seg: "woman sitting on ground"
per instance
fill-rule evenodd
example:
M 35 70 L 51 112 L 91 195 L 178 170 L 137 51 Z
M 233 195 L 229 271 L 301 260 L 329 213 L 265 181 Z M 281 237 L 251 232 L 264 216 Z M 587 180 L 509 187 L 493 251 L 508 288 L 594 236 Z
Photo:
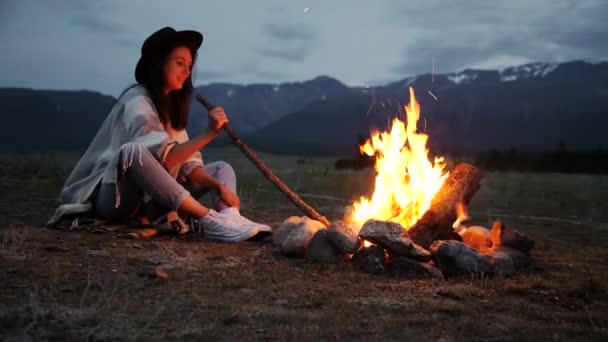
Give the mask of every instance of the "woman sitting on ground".
M 196 31 L 176 31 L 172 28 L 166 27 L 154 33 L 144 41 L 135 71 L 136 84 L 122 93 L 87 150 L 74 169 L 62 189 L 60 199 L 61 205 L 49 223 L 57 222 L 64 214 L 81 214 L 92 212 L 96 217 L 111 221 L 127 221 L 142 214 L 151 222 L 159 222 L 171 212 L 188 219 L 189 224 L 178 218 L 173 225 L 179 234 L 194 230 L 203 232 L 206 238 L 234 242 L 246 240 L 261 231 L 270 231 L 270 227 L 250 221 L 240 215 L 235 173 L 230 165 L 221 161 L 204 165 L 199 150 L 219 135 L 223 125 L 229 122 L 222 107 L 209 112 L 209 125 L 205 131 L 190 139 L 186 132 L 193 89 L 191 71 L 204 36 Z M 206 208 L 196 198 L 207 192 L 211 192 L 214 208 Z

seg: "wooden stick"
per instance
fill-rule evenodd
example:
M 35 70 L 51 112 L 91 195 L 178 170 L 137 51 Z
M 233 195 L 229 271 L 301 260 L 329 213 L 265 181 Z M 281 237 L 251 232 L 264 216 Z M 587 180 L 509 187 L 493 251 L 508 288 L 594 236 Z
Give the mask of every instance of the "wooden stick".
M 269 181 L 273 184 L 294 204 L 308 216 L 313 219 L 321 222 L 328 227 L 331 225 L 327 218 L 320 214 L 305 202 L 273 173 L 257 155 L 256 153 L 243 142 L 235 131 L 231 128 L 229 124 L 225 124 L 223 128 L 225 132 L 229 135 L 233 142 L 245 155 L 264 175 Z M 216 107 L 209 102 L 209 101 L 200 95 L 194 95 L 199 103 L 201 103 L 209 112 Z

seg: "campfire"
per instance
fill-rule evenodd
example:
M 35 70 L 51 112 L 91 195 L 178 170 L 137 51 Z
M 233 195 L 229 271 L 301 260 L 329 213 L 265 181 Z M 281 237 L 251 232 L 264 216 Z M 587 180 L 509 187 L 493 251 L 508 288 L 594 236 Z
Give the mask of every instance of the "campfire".
M 354 203 L 342 221 L 333 221 L 330 225 L 305 217 L 291 217 L 282 224 L 274 235 L 274 241 L 285 255 L 304 257 L 313 262 L 334 262 L 343 259 L 352 260 L 356 268 L 369 273 L 382 273 L 386 271 L 438 278 L 448 275 L 463 273 L 511 274 L 528 263 L 530 250 L 534 244 L 528 237 L 496 220 L 490 229 L 479 226 L 464 226 L 468 218 L 466 207 L 479 188 L 483 177 L 482 172 L 470 164 L 460 163 L 448 172 L 443 158 L 439 156 L 430 161 L 427 145 L 428 135 L 418 132 L 417 125 L 420 118 L 420 106 L 415 97 L 414 90 L 410 87 L 410 102 L 405 108 L 407 124 L 396 118 L 387 132 L 373 132 L 370 139 L 360 147 L 362 153 L 376 157 L 376 174 L 374 192 L 370 197 L 363 196 Z
M 417 132 L 417 124 L 420 117 L 420 107 L 415 98 L 413 89 L 410 88 L 410 104 L 405 107 L 407 118 L 407 127 L 399 118 L 394 119 L 390 132 L 374 132 L 370 140 L 360 147 L 362 153 L 372 156 L 376 156 L 376 163 L 375 167 L 378 173 L 375 182 L 375 189 L 371 199 L 363 197 L 353 205 L 354 210 L 351 217 L 345 220 L 355 222 L 359 227 L 369 219 L 374 219 L 397 222 L 407 229 L 417 222 L 430 207 L 432 198 L 439 190 L 447 176 L 442 157 L 437 157 L 433 163 L 428 158 L 428 150 L 425 145 L 429 136 Z

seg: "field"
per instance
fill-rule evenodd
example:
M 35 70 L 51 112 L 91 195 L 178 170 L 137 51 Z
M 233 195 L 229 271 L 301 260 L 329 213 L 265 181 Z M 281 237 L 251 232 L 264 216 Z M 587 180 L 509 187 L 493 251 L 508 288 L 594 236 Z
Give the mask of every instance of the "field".
M 57 153 L 41 155 L 1 155 L 0 165 L 0 340 L 216 340 L 220 339 L 329 340 L 608 340 L 608 176 L 488 172 L 469 208 L 474 223 L 486 226 L 497 217 L 536 240 L 532 266 L 510 278 L 462 277 L 442 281 L 363 274 L 353 269 L 349 262 L 327 265 L 313 264 L 281 256 L 267 238 L 234 245 L 205 241 L 196 236 L 180 237 L 167 235 L 146 239 L 132 239 L 116 234 L 47 229 L 44 222 L 52 215 L 63 180 L 76 161 L 75 155 Z M 355 198 L 371 190 L 373 171 L 336 171 L 332 166 L 333 160 L 261 155 L 262 159 L 295 191 L 330 219 L 341 219 L 346 206 Z M 206 161 L 223 159 L 235 165 L 239 179 L 239 191 L 245 216 L 276 226 L 289 216 L 302 214 L 265 180 L 234 148 L 206 151 Z M 152 275 L 158 265 L 166 272 L 167 278 Z

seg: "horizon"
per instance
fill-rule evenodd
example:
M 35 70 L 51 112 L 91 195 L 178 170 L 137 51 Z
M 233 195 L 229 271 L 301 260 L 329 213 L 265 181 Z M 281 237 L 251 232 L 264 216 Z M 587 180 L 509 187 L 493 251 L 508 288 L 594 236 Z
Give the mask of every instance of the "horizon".
M 348 84 L 337 78 L 330 75 L 326 75 L 322 74 L 305 80 L 289 81 L 283 81 L 276 83 L 263 82 L 245 83 L 239 83 L 219 81 L 215 81 L 207 83 L 194 84 L 194 88 L 216 85 L 233 85 L 246 87 L 263 85 L 274 86 L 279 86 L 285 84 L 295 84 L 308 82 L 321 77 L 327 77 L 337 81 L 350 88 L 360 88 L 379 87 L 383 86 L 415 77 L 419 77 L 433 74 L 427 72 L 414 75 L 410 75 L 394 80 L 387 80 L 384 84 L 364 85 L 356 85 Z M 512 68 L 516 68 L 528 65 L 540 64 L 553 65 L 576 62 L 582 62 L 595 65 L 597 64 L 608 63 L 608 59 L 603 60 L 593 59 L 575 59 L 556 63 L 552 63 L 537 61 L 527 63 L 508 66 L 498 69 L 480 68 L 466 67 L 457 71 L 451 71 L 440 73 L 436 73 L 433 75 L 443 75 L 458 74 L 468 70 L 477 71 L 496 71 L 500 73 Z M 5 86 L 0 86 L 0 89 L 29 89 L 37 91 L 70 91 L 77 92 L 81 91 L 88 92 L 96 92 L 104 95 L 116 97 L 114 94 L 105 93 L 95 89 L 79 88 L 41 88 L 27 87 Z M 134 84 L 134 82 L 124 86 L 123 90 Z

